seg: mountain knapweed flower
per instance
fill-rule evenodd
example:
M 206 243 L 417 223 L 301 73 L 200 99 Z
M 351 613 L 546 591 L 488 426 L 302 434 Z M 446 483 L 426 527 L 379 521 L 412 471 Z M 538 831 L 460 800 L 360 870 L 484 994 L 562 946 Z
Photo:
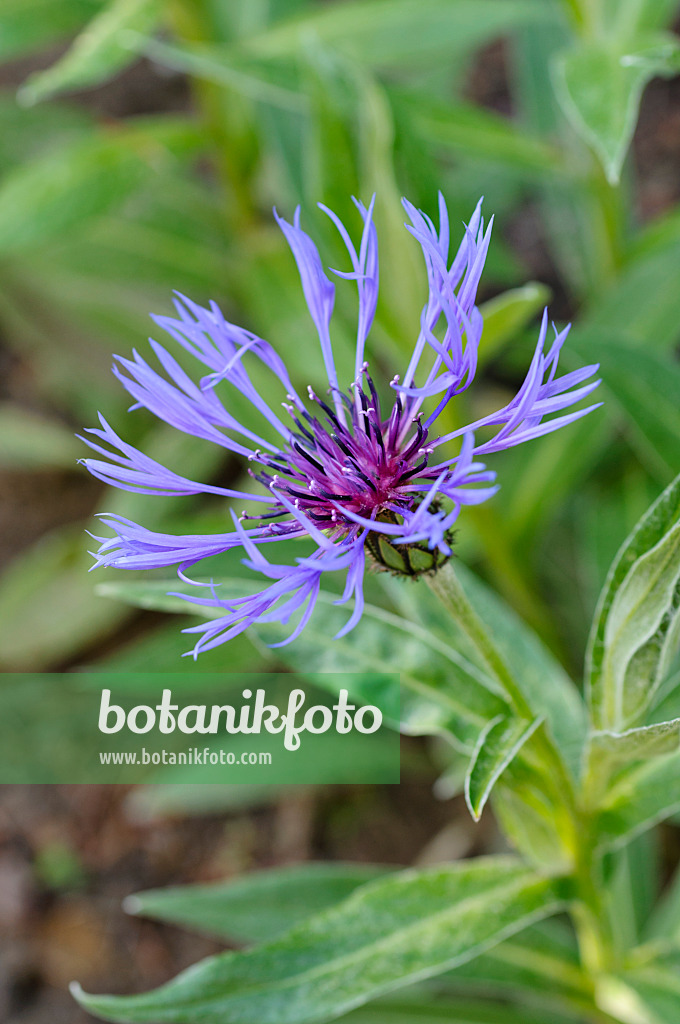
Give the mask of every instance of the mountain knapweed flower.
M 191 601 L 225 613 L 186 631 L 200 634 L 193 655 L 225 642 L 256 622 L 288 621 L 294 613 L 302 613 L 286 644 L 300 633 L 312 613 L 324 573 L 346 572 L 346 585 L 338 604 L 355 599 L 353 612 L 338 637 L 354 627 L 362 615 L 366 556 L 374 566 L 409 576 L 436 571 L 451 555 L 452 529 L 462 506 L 485 502 L 497 489 L 479 456 L 506 449 L 555 430 L 587 414 L 594 406 L 546 420 L 547 416 L 571 407 L 597 387 L 594 364 L 556 378 L 558 357 L 569 328 L 557 332 L 546 354 L 547 311 L 524 383 L 509 405 L 463 428 L 437 436 L 435 424 L 445 406 L 473 382 L 483 322 L 474 300 L 490 240 L 491 222 L 485 232 L 479 202 L 454 259 L 449 260 L 449 227 L 446 206 L 440 195 L 438 232 L 429 218 L 404 201 L 410 223 L 405 226 L 422 247 L 430 290 L 412 355 L 402 381 L 397 375 L 389 383 L 395 394 L 391 410 L 384 412 L 363 354 L 378 297 L 378 245 L 372 210 L 355 201 L 364 223 L 358 252 L 336 214 L 322 206 L 337 228 L 348 251 L 352 270 L 332 274 L 357 282 L 359 303 L 354 380 L 346 393 L 339 387 L 329 330 L 336 289 L 323 268 L 316 246 L 300 226 L 299 208 L 292 224 L 276 215 L 297 263 L 305 298 L 319 338 L 329 384 L 327 401 L 309 388 L 306 402 L 298 395 L 275 348 L 251 332 L 228 322 L 213 303 L 208 310 L 181 296 L 176 303 L 178 318 L 154 317 L 155 323 L 210 371 L 196 384 L 162 345 L 150 341 L 164 374 L 157 372 L 136 351 L 131 359 L 118 357 L 113 370 L 135 401 L 175 428 L 214 443 L 249 460 L 251 475 L 263 488 L 257 493 L 201 484 L 179 476 L 124 442 L 101 417 L 101 428 L 88 431 L 109 448 L 89 439 L 87 443 L 108 461 L 85 459 L 88 470 L 105 482 L 138 493 L 164 495 L 207 493 L 262 503 L 261 515 L 232 515 L 234 530 L 224 534 L 177 536 L 153 532 L 120 516 L 102 516 L 115 536 L 101 539 L 96 564 L 137 570 L 177 565 L 180 578 L 200 560 L 238 546 L 246 552 L 244 563 L 271 582 L 257 595 L 232 598 L 209 584 L 209 596 Z M 261 549 L 269 542 L 307 536 L 316 550 L 290 564 L 272 564 Z M 236 388 L 260 416 L 262 433 L 238 422 L 217 395 L 218 384 Z M 255 389 L 247 370 L 258 362 L 275 375 L 285 418 Z M 491 438 L 476 446 L 473 432 L 483 427 Z M 457 441 L 455 455 L 441 447 Z

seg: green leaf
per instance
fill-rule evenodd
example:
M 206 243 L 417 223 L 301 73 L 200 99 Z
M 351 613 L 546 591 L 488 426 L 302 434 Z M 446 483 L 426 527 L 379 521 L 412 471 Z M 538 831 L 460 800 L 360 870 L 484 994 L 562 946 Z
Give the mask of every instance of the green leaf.
M 481 158 L 529 173 L 533 176 L 560 176 L 566 174 L 566 168 L 557 151 L 539 138 L 519 129 L 513 122 L 482 107 L 460 102 L 441 102 L 429 94 L 409 90 L 390 88 L 388 94 L 399 118 L 405 120 L 410 130 L 428 147 L 434 145 L 437 150 Z
M 425 65 L 440 56 L 450 60 L 455 56 L 468 52 L 519 24 L 544 20 L 554 21 L 554 14 L 543 4 L 526 0 L 368 0 L 353 0 L 341 5 L 331 5 L 276 24 L 267 31 L 243 41 L 243 48 L 262 57 L 288 57 L 299 52 L 306 38 L 316 36 L 322 45 L 336 47 L 364 66 L 383 68 Z
M 645 831 L 669 817 L 680 809 L 680 756 L 676 753 L 641 763 L 625 772 L 614 782 L 602 804 L 598 821 L 599 844 L 604 849 L 623 845 L 632 837 Z
M 72 432 L 62 423 L 34 413 L 20 406 L 4 401 L 0 406 L 0 466 L 23 469 L 50 468 L 76 468 L 77 459 L 82 455 L 82 449 Z
M 75 142 L 13 170 L 0 182 L 0 254 L 14 253 L 34 247 L 73 231 L 120 205 L 146 178 L 157 175 L 162 166 L 173 165 L 178 156 L 194 151 L 199 141 L 197 130 L 190 122 L 172 118 L 140 120 L 135 126 L 103 130 L 82 141 Z
M 639 721 L 667 671 L 678 644 L 678 584 L 680 577 L 680 476 L 667 489 L 644 515 L 622 547 L 610 570 L 597 607 L 590 636 L 586 664 L 586 682 L 592 719 L 597 729 L 620 732 Z
M 677 0 L 605 0 L 604 17 L 613 22 L 618 30 L 628 34 L 632 31 L 663 28 L 672 23 L 677 15 Z
M 466 775 L 465 784 L 465 797 L 470 812 L 475 820 L 479 820 L 485 805 L 495 783 L 542 721 L 539 717 L 527 724 L 526 721 L 498 716 L 490 721 L 481 732 Z
M 130 614 L 125 608 L 108 606 L 93 599 L 94 582 L 87 572 L 90 560 L 85 553 L 86 546 L 82 528 L 68 526 L 50 533 L 18 556 L 4 572 L 0 581 L 0 664 L 2 671 L 36 671 L 45 670 L 75 654 L 85 645 L 101 639 Z
M 399 1000 L 382 1000 L 353 1012 L 342 1019 L 348 1024 L 545 1024 L 546 1019 L 543 1012 L 523 1005 L 515 1006 L 503 1001 L 490 1001 L 486 999 L 457 999 L 453 1001 L 438 999 L 429 1002 L 410 998 L 403 998 Z M 551 1008 L 550 1024 L 580 1024 L 583 1019 L 579 1011 L 569 1012 L 563 1006 L 556 1010 Z
M 568 1005 L 585 1006 L 592 1000 L 592 983 L 580 963 L 578 949 L 569 925 L 555 918 L 535 924 L 447 974 L 438 984 L 443 993 L 464 996 L 472 990 L 497 997 L 503 997 L 544 1007 L 543 1021 L 551 1020 L 554 1009 L 564 1010 Z
M 226 882 L 151 890 L 128 897 L 124 903 L 127 912 L 168 922 L 221 938 L 249 943 L 262 942 L 275 937 L 303 919 L 338 903 L 360 886 L 385 873 L 389 869 L 373 865 L 333 863 L 314 863 L 257 872 Z
M 376 997 L 451 968 L 561 907 L 566 893 L 561 882 L 537 875 L 513 859 L 490 857 L 423 871 L 408 871 L 364 885 L 343 903 L 296 926 L 279 939 L 246 953 L 221 954 L 197 964 L 162 988 L 143 995 L 123 997 L 85 995 L 78 987 L 74 993 L 84 1007 L 107 1020 L 183 1024 L 230 1024 L 306 1024 L 339 1015 Z
M 581 334 L 577 337 L 575 350 L 584 354 L 587 347 L 591 358 L 599 359 L 602 378 L 613 399 L 625 414 L 631 442 L 635 446 L 648 469 L 664 481 L 680 470 L 680 413 L 677 398 L 680 393 L 680 364 L 645 347 L 634 347 L 603 335 L 591 346 L 587 346 L 585 337 Z
M 129 44 L 150 59 L 170 69 L 205 80 L 235 91 L 250 99 L 271 105 L 278 110 L 304 112 L 308 106 L 307 98 L 299 89 L 295 67 L 280 61 L 271 61 L 260 59 L 249 53 L 243 53 L 240 49 L 210 43 L 196 44 L 184 44 L 170 43 L 139 35 L 129 36 Z
M 33 74 L 18 92 L 18 101 L 30 106 L 60 92 L 101 84 L 135 59 L 135 54 L 124 45 L 124 32 L 133 30 L 140 33 L 152 32 L 160 18 L 162 7 L 160 0 L 114 0 L 102 9 L 77 38 L 65 55 L 49 69 Z
M 645 84 L 656 74 L 673 73 L 680 49 L 676 39 L 669 34 L 650 34 L 622 42 L 612 39 L 585 42 L 557 57 L 553 67 L 553 76 L 556 93 L 563 110 L 577 132 L 596 151 L 611 185 L 619 184 L 621 170 L 637 119 L 640 98 Z
M 614 978 L 604 979 L 597 987 L 597 1000 L 602 1009 L 616 1015 L 616 1019 L 644 1024 L 675 1024 L 680 1018 L 680 983 L 678 975 L 678 957 L 657 960 L 629 970 Z
M 658 896 L 658 884 L 661 871 L 660 845 L 658 833 L 652 830 L 641 834 L 623 847 L 609 854 L 606 871 L 607 877 L 605 898 L 606 912 L 611 922 L 611 933 L 615 936 L 616 948 L 622 951 L 632 950 L 640 944 L 642 932 Z
M 680 948 L 680 870 L 676 869 L 675 873 L 653 910 L 646 925 L 643 936 L 645 940 L 663 944 L 667 943 Z
M 3 0 L 1 13 L 2 23 L 2 31 L 0 35 L 0 57 L 3 61 L 29 51 L 43 47 L 52 41 L 77 30 L 102 7 L 103 0 Z
M 570 870 L 561 835 L 561 823 L 557 820 L 555 803 L 547 798 L 540 783 L 517 759 L 512 765 L 512 780 L 500 779 L 497 783 L 493 795 L 494 812 L 511 844 L 516 849 L 531 863 L 545 870 L 554 870 L 556 865 L 564 865 L 565 870 Z
M 680 719 L 673 720 L 643 727 L 630 729 L 622 733 L 617 733 L 608 731 L 592 733 L 590 739 L 590 757 L 597 766 L 597 770 L 605 771 L 612 766 L 675 752 L 680 744 Z
M 549 300 L 551 293 L 547 286 L 537 282 L 530 282 L 521 287 L 505 291 L 479 306 L 484 319 L 484 329 L 479 348 L 479 366 L 484 366 L 507 342 L 511 340 L 531 323 L 537 313 L 545 307 Z

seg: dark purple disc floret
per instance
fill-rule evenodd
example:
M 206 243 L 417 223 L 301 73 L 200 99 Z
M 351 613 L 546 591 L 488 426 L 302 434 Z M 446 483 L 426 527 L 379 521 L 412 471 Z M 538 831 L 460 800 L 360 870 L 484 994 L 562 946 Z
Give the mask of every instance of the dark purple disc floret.
M 178 318 L 154 317 L 157 324 L 209 371 L 197 384 L 161 344 L 150 342 L 164 373 L 155 370 L 135 351 L 132 359 L 118 358 L 113 370 L 136 402 L 175 428 L 217 444 L 247 460 L 256 489 L 247 491 L 202 484 L 178 475 L 124 442 L 103 418 L 86 443 L 103 457 L 84 460 L 90 472 L 106 482 L 137 493 L 164 495 L 210 493 L 255 504 L 255 510 L 232 516 L 234 529 L 224 534 L 178 536 L 156 533 L 117 515 L 102 516 L 115 535 L 100 540 L 96 564 L 137 570 L 177 565 L 181 577 L 200 560 L 239 546 L 246 552 L 244 563 L 271 582 L 258 594 L 231 599 L 210 583 L 206 597 L 189 599 L 218 615 L 186 631 L 200 634 L 193 655 L 222 643 L 257 622 L 298 620 L 287 644 L 303 629 L 313 610 L 324 573 L 343 571 L 347 580 L 340 604 L 354 597 L 354 611 L 338 637 L 354 627 L 362 615 L 366 555 L 376 567 L 411 576 L 435 571 L 451 556 L 452 530 L 462 506 L 481 503 L 495 493 L 494 476 L 478 458 L 551 432 L 589 412 L 594 406 L 560 415 L 597 387 L 594 364 L 556 378 L 559 353 L 570 328 L 557 332 L 546 353 L 548 318 L 544 313 L 536 349 L 523 384 L 509 405 L 459 430 L 439 435 L 435 422 L 449 402 L 473 383 L 483 322 L 474 300 L 489 244 L 491 223 L 485 231 L 479 202 L 455 255 L 449 260 L 449 226 L 445 202 L 439 197 L 440 229 L 405 200 L 409 231 L 423 247 L 429 288 L 414 349 L 403 379 L 392 378 L 393 406 L 383 409 L 363 351 L 374 317 L 378 293 L 378 248 L 372 208 L 355 201 L 364 223 L 358 251 L 335 213 L 322 206 L 338 229 L 348 251 L 352 270 L 332 273 L 356 282 L 359 299 L 354 381 L 346 392 L 339 386 L 329 333 L 336 288 L 325 272 L 315 245 L 299 224 L 299 208 L 292 224 L 276 216 L 296 259 L 307 304 L 318 334 L 329 386 L 328 395 L 322 398 L 309 388 L 306 402 L 298 395 L 279 356 L 268 342 L 226 320 L 213 303 L 208 310 L 180 296 L 176 303 Z M 271 541 L 308 536 L 316 548 L 288 565 L 270 563 L 261 548 Z M 261 423 L 260 430 L 240 422 L 218 396 L 218 385 L 234 387 L 252 406 Z M 271 404 L 255 387 L 247 370 L 259 363 L 274 375 L 278 392 Z M 487 440 L 476 445 L 473 433 L 482 427 Z M 274 411 L 283 398 L 284 416 Z

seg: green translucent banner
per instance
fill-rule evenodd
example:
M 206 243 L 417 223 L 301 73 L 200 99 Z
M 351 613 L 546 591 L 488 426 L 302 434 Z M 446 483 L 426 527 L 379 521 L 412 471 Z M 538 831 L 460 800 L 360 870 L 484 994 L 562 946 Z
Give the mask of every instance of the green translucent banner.
M 323 674 L 323 689 L 289 674 L 82 673 L 64 674 L 5 674 L 0 676 L 0 783 L 78 783 L 249 784 L 391 783 L 399 782 L 399 737 L 394 727 L 399 720 L 399 676 L 392 674 Z

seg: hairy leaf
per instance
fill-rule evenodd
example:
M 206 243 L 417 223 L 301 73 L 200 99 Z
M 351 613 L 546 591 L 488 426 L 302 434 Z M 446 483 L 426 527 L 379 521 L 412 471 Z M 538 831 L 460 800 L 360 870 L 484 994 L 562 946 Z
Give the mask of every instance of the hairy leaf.
M 673 720 L 644 727 L 629 729 L 622 733 L 608 732 L 596 732 L 591 735 L 589 755 L 593 772 L 605 772 L 614 766 L 675 752 L 680 743 L 680 719 Z
M 539 717 L 528 723 L 522 720 L 499 716 L 490 721 L 481 732 L 466 775 L 465 786 L 465 796 L 469 810 L 475 820 L 479 820 L 495 783 L 542 721 Z
M 597 729 L 621 732 L 640 720 L 670 664 L 678 644 L 677 625 L 678 585 L 680 574 L 680 480 L 678 477 L 644 515 L 621 549 L 610 571 L 601 595 L 592 626 L 586 664 L 586 678 L 592 719 Z
M 557 96 L 566 115 L 579 135 L 595 149 L 603 165 L 609 181 L 612 185 L 618 184 L 624 159 L 636 124 L 641 93 L 648 80 L 656 74 L 672 72 L 679 48 L 674 36 L 658 33 L 623 41 L 607 37 L 603 40 L 585 42 L 559 56 L 554 64 L 554 80 Z
M 669 817 L 680 809 L 680 755 L 677 753 L 642 763 L 626 771 L 615 781 L 601 806 L 598 823 L 599 841 L 602 848 L 609 848 L 623 845 L 630 838 L 643 832 Z
M 270 940 L 307 917 L 340 902 L 360 886 L 389 870 L 380 866 L 333 862 L 305 864 L 252 873 L 229 881 L 202 885 L 191 885 L 146 891 L 127 898 L 124 906 L 128 912 L 169 922 L 222 938 L 252 943 Z
M 88 1010 L 110 1021 L 201 1024 L 305 1024 L 341 1014 L 377 996 L 444 971 L 468 959 L 561 906 L 565 893 L 560 882 L 536 874 L 511 858 L 491 857 L 423 871 L 408 871 L 366 885 L 343 903 L 297 926 L 277 940 L 246 953 L 224 954 L 204 960 L 161 988 L 147 994 L 128 997 L 91 996 L 76 988 L 75 995 Z

